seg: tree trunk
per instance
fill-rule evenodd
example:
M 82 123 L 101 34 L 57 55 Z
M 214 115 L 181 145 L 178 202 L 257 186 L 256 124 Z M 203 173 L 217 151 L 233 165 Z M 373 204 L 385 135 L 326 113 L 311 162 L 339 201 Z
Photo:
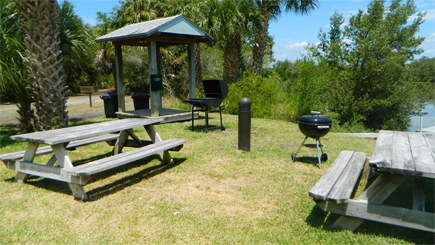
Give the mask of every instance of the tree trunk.
M 18 119 L 20 123 L 20 127 L 19 129 L 21 133 L 29 133 L 34 132 L 35 118 L 34 112 L 31 107 L 31 105 L 30 98 L 23 98 L 23 100 L 27 100 L 25 102 L 17 104 L 18 109 L 17 111 L 20 117 L 16 119 Z
M 56 23 L 59 17 L 58 10 L 58 5 L 56 0 L 17 0 L 22 19 L 22 25 L 25 35 L 25 40 L 27 47 L 25 60 L 28 65 L 29 75 L 29 81 L 32 94 L 35 101 L 35 106 L 37 119 L 36 130 L 42 130 L 64 127 L 68 125 L 68 112 L 66 111 L 67 89 L 62 74 L 60 43 L 59 36 L 60 28 Z
M 235 34 L 234 37 L 230 38 L 229 39 L 224 48 L 224 71 L 225 79 L 228 84 L 231 84 L 237 82 L 240 78 L 240 74 L 241 52 L 241 41 L 240 34 Z
M 265 2 L 261 7 L 260 11 L 263 18 L 261 22 L 255 27 L 257 27 L 257 31 L 254 35 L 254 44 L 252 49 L 253 53 L 253 71 L 255 74 L 259 74 L 263 65 L 263 60 L 265 53 L 267 45 L 268 39 L 269 17 L 269 13 L 267 9 L 267 3 L 265 0 Z

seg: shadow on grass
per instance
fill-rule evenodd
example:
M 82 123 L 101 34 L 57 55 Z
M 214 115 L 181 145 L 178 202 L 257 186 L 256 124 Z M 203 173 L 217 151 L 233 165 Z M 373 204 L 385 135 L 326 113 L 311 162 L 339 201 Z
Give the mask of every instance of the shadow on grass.
M 194 132 L 198 132 L 205 133 L 207 132 L 206 130 L 206 126 L 204 125 L 195 125 L 193 131 L 192 130 L 192 126 L 190 125 L 191 126 L 187 126 L 183 129 L 188 130 Z M 221 129 L 220 125 L 208 125 L 208 129 L 207 127 L 208 132 L 209 132 L 218 131 L 225 131 Z
M 123 178 L 111 183 L 95 189 L 91 190 L 87 192 L 89 199 L 88 201 L 95 201 L 100 199 L 105 196 L 118 192 L 128 187 L 138 183 L 144 180 L 149 179 L 157 175 L 165 172 L 179 165 L 185 161 L 185 158 L 179 159 L 174 158 L 172 163 L 167 164 L 163 163 L 159 165 L 150 167 L 142 170 L 132 175 Z M 105 172 L 95 175 L 95 181 L 104 178 L 111 176 L 112 174 Z M 141 161 L 136 161 L 141 163 L 130 164 L 129 168 L 133 168 L 145 164 L 142 159 Z M 156 156 L 153 158 L 147 158 L 147 163 L 155 158 L 159 158 Z
M 115 193 L 144 180 L 149 179 L 181 164 L 187 159 L 183 158 L 173 158 L 173 163 L 165 164 L 167 163 L 162 163 L 156 166 L 152 166 L 142 170 L 132 175 L 120 179 L 100 187 L 87 191 L 89 199 L 88 201 L 96 201 L 108 195 Z M 71 191 L 67 183 L 37 176 L 29 176 L 26 181 L 26 183 L 35 187 L 69 195 L 73 198 Z M 145 165 L 156 159 L 161 159 L 158 155 L 149 157 L 112 169 L 93 175 L 91 180 L 86 184 L 89 184 L 93 182 L 102 181 L 107 178 L 115 175 L 121 172 L 125 172 L 131 169 Z M 74 167 L 94 160 L 113 155 L 110 153 L 106 153 L 90 158 L 78 161 L 74 161 Z M 5 181 L 14 182 L 14 176 L 13 178 L 5 179 Z
M 19 125 L 17 124 L 4 124 L 0 125 L 0 146 L 3 147 L 19 143 L 20 142 L 11 139 L 10 136 L 16 135 L 19 134 L 18 127 L 19 129 Z
M 435 244 L 435 237 L 433 233 L 404 227 L 377 222 L 365 220 L 353 233 L 375 236 L 385 237 L 397 239 L 416 244 Z M 408 209 L 412 209 L 413 178 L 409 178 L 390 195 L 383 203 L 384 204 Z M 340 232 L 339 230 L 331 228 L 331 225 L 337 220 L 340 215 L 325 212 L 319 207 L 315 205 L 306 219 L 307 224 L 313 227 L 320 228 L 332 232 Z M 426 212 L 433 213 L 435 208 L 435 199 L 434 195 L 435 181 L 427 179 L 425 184 L 426 196 Z
M 313 157 L 310 157 L 305 156 L 301 157 L 297 157 L 296 161 L 302 162 L 305 163 L 310 163 L 315 165 L 318 166 L 318 158 L 317 156 Z M 322 163 L 324 162 L 323 160 Z
M 195 132 L 206 132 L 205 117 L 206 116 L 199 116 L 198 118 L 194 119 L 194 126 L 192 131 L 192 124 L 191 122 L 189 126 L 184 127 L 185 130 L 187 130 Z M 220 121 L 217 125 L 211 124 L 211 122 L 216 123 L 216 121 L 211 121 L 214 119 L 218 119 L 219 121 L 219 117 L 216 117 L 216 118 L 209 115 L 209 124 L 207 130 L 210 131 L 219 131 L 221 130 Z M 187 120 L 185 121 L 191 121 L 191 119 Z M 223 127 L 225 127 L 224 124 Z
M 89 124 L 93 124 L 103 122 L 114 120 L 120 120 L 116 118 L 105 118 L 101 117 L 101 118 L 96 117 L 92 118 L 93 120 L 94 121 L 87 121 L 87 119 L 91 119 L 91 118 L 81 117 L 83 118 L 76 117 L 78 118 L 73 118 L 69 119 L 69 122 L 68 127 L 85 125 Z

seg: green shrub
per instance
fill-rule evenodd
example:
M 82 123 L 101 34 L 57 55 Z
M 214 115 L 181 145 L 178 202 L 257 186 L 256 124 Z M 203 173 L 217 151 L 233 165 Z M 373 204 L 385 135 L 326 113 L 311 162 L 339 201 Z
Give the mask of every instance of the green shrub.
M 270 75 L 265 77 L 251 73 L 245 73 L 242 79 L 237 83 L 231 84 L 229 87 L 229 94 L 227 98 L 224 102 L 225 112 L 232 114 L 238 114 L 239 101 L 243 98 L 249 98 L 251 101 L 251 116 L 254 118 L 265 118 L 287 120 L 291 111 L 287 105 L 287 101 L 285 101 L 285 94 L 280 83 L 279 78 L 275 75 Z
M 299 60 L 292 64 L 291 71 L 285 73 L 292 73 L 286 75 L 287 79 L 285 84 L 287 97 L 287 105 L 294 110 L 293 111 L 290 121 L 296 122 L 301 115 L 309 115 L 311 111 L 319 111 L 325 113 L 327 109 L 326 91 L 325 87 L 331 73 L 324 66 L 320 66 L 310 59 L 305 59 L 303 60 Z

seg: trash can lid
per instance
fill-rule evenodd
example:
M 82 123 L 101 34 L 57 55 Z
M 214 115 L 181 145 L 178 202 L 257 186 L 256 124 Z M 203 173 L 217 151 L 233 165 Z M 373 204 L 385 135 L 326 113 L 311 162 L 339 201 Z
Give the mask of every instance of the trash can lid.
M 102 99 L 107 99 L 113 97 L 117 97 L 117 94 L 115 93 L 109 93 L 105 94 L 99 97 Z
M 136 93 L 138 94 L 134 94 L 131 98 L 142 97 L 150 97 L 150 95 L 143 93 Z

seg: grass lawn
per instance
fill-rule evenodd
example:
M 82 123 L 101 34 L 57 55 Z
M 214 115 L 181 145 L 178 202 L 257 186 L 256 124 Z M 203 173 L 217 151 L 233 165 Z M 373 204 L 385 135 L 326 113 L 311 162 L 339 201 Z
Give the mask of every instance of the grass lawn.
M 322 169 L 317 168 L 317 150 L 303 147 L 298 155 L 299 159 L 293 164 L 289 156 L 295 152 L 304 138 L 296 124 L 282 121 L 259 119 L 252 119 L 251 151 L 238 151 L 238 116 L 224 115 L 225 131 L 213 131 L 206 133 L 190 130 L 190 122 L 166 124 L 155 126 L 163 139 L 181 138 L 187 141 L 182 151 L 170 153 L 176 162 L 166 165 L 162 164 L 158 156 L 138 161 L 132 164 L 96 175 L 85 188 L 90 200 L 86 202 L 74 200 L 67 183 L 32 176 L 25 184 L 13 183 L 15 173 L 0 163 L 0 244 L 205 244 L 416 244 L 434 244 L 434 234 L 415 230 L 366 221 L 354 232 L 335 230 L 328 228 L 338 216 L 325 214 L 308 195 L 308 191 L 326 171 L 342 150 L 362 151 L 371 156 L 376 140 L 358 138 L 331 133 L 321 139 L 330 160 L 322 163 Z M 105 142 L 79 148 L 69 154 L 75 165 L 109 155 L 112 149 Z M 0 154 L 24 150 L 26 145 L 8 138 L 17 133 L 12 125 L 1 125 Z M 412 205 L 402 199 L 403 194 L 412 191 L 412 182 L 405 182 L 386 202 L 396 202 L 405 207 Z M 111 120 L 101 116 L 93 119 L 74 121 L 74 125 Z M 433 194 L 427 198 L 426 208 L 433 213 Z M 147 138 L 144 128 L 136 128 L 135 133 L 142 138 Z M 433 193 L 434 182 L 427 181 L 427 192 Z M 40 156 L 34 161 L 42 163 L 48 160 L 48 156 Z M 217 125 L 219 119 L 216 113 L 210 123 Z M 195 121 L 200 125 L 205 122 Z

